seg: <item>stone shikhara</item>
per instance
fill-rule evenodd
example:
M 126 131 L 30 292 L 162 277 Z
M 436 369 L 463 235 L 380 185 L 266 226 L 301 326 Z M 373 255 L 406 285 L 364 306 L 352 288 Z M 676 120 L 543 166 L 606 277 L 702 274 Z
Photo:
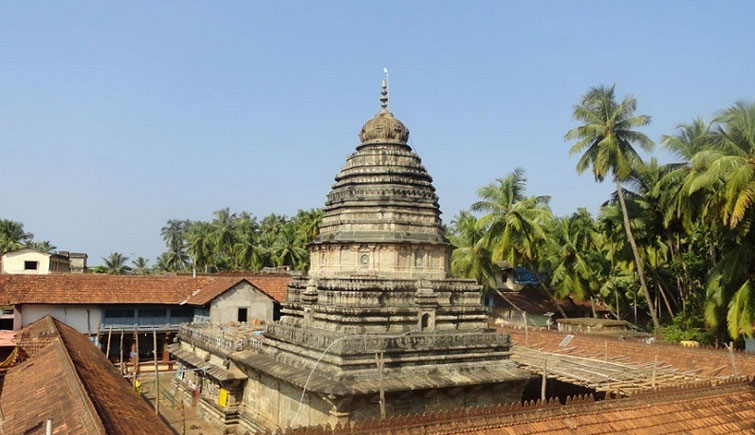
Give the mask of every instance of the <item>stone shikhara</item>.
M 223 423 L 227 429 L 262 431 L 285 427 L 342 422 L 379 416 L 378 396 L 383 389 L 387 414 L 417 412 L 518 401 L 529 376 L 509 360 L 510 336 L 487 329 L 487 317 L 481 302 L 481 287 L 473 281 L 450 277 L 451 245 L 445 237 L 432 179 L 408 144 L 409 130 L 387 110 L 387 90 L 383 88 L 383 108 L 360 131 L 360 143 L 344 164 L 326 201 L 320 233 L 310 247 L 311 264 L 309 274 L 292 279 L 280 321 L 267 327 L 257 339 L 248 341 L 213 341 L 201 333 L 191 333 L 192 325 L 182 329 L 180 348 L 204 355 L 211 349 L 217 363 L 246 374 L 245 381 L 229 375 L 221 386 L 231 393 L 225 407 L 206 406 L 206 415 Z M 381 355 L 384 367 L 381 383 L 375 355 Z

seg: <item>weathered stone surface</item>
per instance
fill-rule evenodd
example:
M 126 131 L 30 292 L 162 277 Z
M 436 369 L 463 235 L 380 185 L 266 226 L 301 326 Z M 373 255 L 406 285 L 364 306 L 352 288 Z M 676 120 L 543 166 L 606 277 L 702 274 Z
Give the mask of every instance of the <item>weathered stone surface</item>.
M 437 196 L 431 178 L 407 143 L 409 130 L 386 109 L 387 95 L 384 87 L 384 109 L 364 125 L 360 133 L 361 143 L 339 172 L 326 203 L 319 235 L 310 246 L 310 274 L 292 279 L 280 321 L 267 327 L 258 341 L 212 336 L 200 330 L 185 331 L 180 337 L 226 357 L 248 376 L 238 419 L 240 428 L 254 430 L 325 423 L 344 423 L 354 419 L 380 416 L 376 400 L 381 389 L 386 393 L 387 412 L 421 412 L 459 407 L 504 403 L 519 399 L 529 376 L 509 360 L 511 342 L 509 336 L 487 329 L 487 318 L 481 303 L 481 287 L 473 281 L 450 277 L 450 245 L 444 236 Z M 381 382 L 376 363 L 379 354 L 384 364 Z

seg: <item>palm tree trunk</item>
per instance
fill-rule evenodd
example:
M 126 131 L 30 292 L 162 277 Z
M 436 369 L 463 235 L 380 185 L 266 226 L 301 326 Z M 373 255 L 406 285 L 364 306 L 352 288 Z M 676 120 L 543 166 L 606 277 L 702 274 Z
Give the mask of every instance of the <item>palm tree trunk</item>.
M 544 292 L 547 294 L 560 313 L 564 318 L 568 318 L 568 316 L 552 294 L 544 283 L 536 269 L 535 266 L 531 266 L 534 274 Z
M 660 333 L 660 325 L 656 314 L 653 309 L 653 303 L 648 290 L 644 274 L 644 269 L 642 261 L 639 254 L 637 246 L 630 227 L 629 217 L 624 198 L 623 189 L 620 182 L 617 180 L 616 182 L 619 201 L 622 209 L 624 225 L 628 239 L 630 243 L 635 260 L 642 291 L 648 304 L 654 327 L 654 332 L 657 338 Z

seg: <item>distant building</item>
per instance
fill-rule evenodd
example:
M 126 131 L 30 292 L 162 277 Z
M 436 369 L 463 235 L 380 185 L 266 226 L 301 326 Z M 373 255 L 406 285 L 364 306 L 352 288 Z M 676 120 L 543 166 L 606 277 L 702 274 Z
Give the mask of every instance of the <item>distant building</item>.
M 67 257 L 69 259 L 70 273 L 86 273 L 88 269 L 87 266 L 87 259 L 88 257 L 86 253 L 81 253 L 65 251 L 58 251 L 59 255 Z
M 286 298 L 286 287 L 291 277 L 285 274 L 276 274 L 239 277 L 203 276 L 195 278 L 183 276 L 135 276 L 67 273 L 44 275 L 0 275 L 0 304 L 3 308 L 0 328 L 17 330 L 50 314 L 86 335 L 105 349 L 108 334 L 113 343 L 109 357 L 114 360 L 120 357 L 120 339 L 122 334 L 127 357 L 132 349 L 136 352 L 134 336 L 138 336 L 140 357 L 152 357 L 152 331 L 157 331 L 159 352 L 167 359 L 168 355 L 163 349 L 184 322 L 212 322 L 225 324 L 250 322 L 269 323 L 278 317 L 280 301 Z
M 63 273 L 71 271 L 70 263 L 68 257 L 60 254 L 51 253 L 27 247 L 8 252 L 2 255 L 1 270 L 2 274 L 30 274 L 35 275 L 55 273 Z
M 486 303 L 496 323 L 512 323 L 520 325 L 523 320 L 523 313 L 527 313 L 528 325 L 544 327 L 549 326 L 556 327 L 556 319 L 562 317 L 561 310 L 565 312 L 568 317 L 598 317 L 602 318 L 610 315 L 610 310 L 601 304 L 587 300 L 579 301 L 570 297 L 554 299 L 540 286 L 539 282 L 532 272 L 523 267 L 511 267 L 505 262 L 498 265 L 500 271 L 496 278 L 496 291 L 486 296 Z

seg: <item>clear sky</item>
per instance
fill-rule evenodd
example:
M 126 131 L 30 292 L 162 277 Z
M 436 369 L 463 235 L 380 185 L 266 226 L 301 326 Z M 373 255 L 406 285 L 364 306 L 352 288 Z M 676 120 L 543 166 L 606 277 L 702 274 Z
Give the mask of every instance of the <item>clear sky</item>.
M 639 112 L 653 116 L 653 124 L 644 131 L 655 140 L 696 116 L 707 117 L 740 99 L 752 100 L 755 89 L 755 2 L 638 1 L 468 2 L 413 1 L 339 2 L 166 1 L 154 2 L 65 2 L 7 1 L 0 4 L 0 217 L 21 221 L 37 240 L 50 240 L 60 249 L 89 252 L 91 265 L 112 251 L 154 258 L 165 249 L 158 232 L 169 218 L 209 219 L 216 209 L 248 210 L 259 216 L 322 206 L 336 172 L 357 144 L 360 126 L 379 110 L 378 93 L 384 65 L 391 71 L 391 111 L 409 127 L 413 146 L 434 178 L 446 222 L 474 201 L 477 188 L 521 165 L 527 172 L 529 194 L 552 194 L 552 209 L 564 215 L 581 206 L 595 212 L 612 187 L 595 183 L 589 173 L 578 177 L 562 136 L 572 126 L 571 107 L 591 85 L 617 83 L 618 95 L 635 95 Z

